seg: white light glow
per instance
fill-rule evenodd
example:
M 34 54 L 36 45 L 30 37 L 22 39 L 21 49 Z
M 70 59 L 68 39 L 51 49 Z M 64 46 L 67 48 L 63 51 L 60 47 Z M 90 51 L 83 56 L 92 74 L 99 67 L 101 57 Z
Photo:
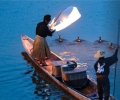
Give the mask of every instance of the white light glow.
M 53 27 L 50 28 L 57 30 L 55 31 L 59 31 L 67 27 L 77 20 L 81 17 L 81 15 L 76 7 L 73 7 L 71 6 L 69 7 L 62 12 L 55 22 L 56 22 L 56 25 Z M 52 23 L 50 25 L 54 22 L 55 18 L 52 20 Z

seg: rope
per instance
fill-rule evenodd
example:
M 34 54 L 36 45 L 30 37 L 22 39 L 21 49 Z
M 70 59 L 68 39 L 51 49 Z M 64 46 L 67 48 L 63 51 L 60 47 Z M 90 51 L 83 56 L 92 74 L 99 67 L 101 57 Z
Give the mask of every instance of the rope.
M 116 73 L 117 65 L 117 61 L 115 65 L 115 69 L 114 80 L 114 84 L 113 95 L 114 97 L 115 91 L 116 79 Z M 119 43 L 119 39 L 120 27 L 120 18 L 118 21 L 118 30 L 117 43 L 117 47 Z
M 85 45 L 82 43 L 81 43 L 83 47 L 86 54 L 87 59 L 89 57 L 90 59 L 90 54 L 88 53 L 87 52 Z M 86 71 L 89 71 L 89 75 L 93 78 L 93 74 L 90 74 L 92 73 L 88 70 Z M 88 60 L 86 62 L 88 65 L 88 62 L 90 66 L 94 66 L 90 64 Z M 94 51 L 94 50 L 93 49 L 93 51 Z M 88 56 L 88 57 L 87 58 L 87 56 Z

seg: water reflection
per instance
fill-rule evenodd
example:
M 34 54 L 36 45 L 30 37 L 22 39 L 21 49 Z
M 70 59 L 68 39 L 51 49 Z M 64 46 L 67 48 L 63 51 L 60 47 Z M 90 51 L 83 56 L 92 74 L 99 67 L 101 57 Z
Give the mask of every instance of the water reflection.
M 66 95 L 62 92 L 64 91 L 59 90 L 57 86 L 55 84 L 50 81 L 49 77 L 45 77 L 44 73 L 37 69 L 36 65 L 33 63 L 25 52 L 22 52 L 22 56 L 23 55 L 25 60 L 35 68 L 30 70 L 29 70 L 24 73 L 26 74 L 30 74 L 32 73 L 31 77 L 33 85 L 35 85 L 34 91 L 33 92 L 37 99 L 48 100 L 73 100 L 71 99 Z
M 59 37 L 53 40 L 49 43 L 49 46 L 58 46 L 56 45 L 62 46 L 69 43 L 70 42 L 66 39 L 60 37 L 62 36 L 59 36 Z
M 31 75 L 32 81 L 35 85 L 35 89 L 34 94 L 38 96 L 41 96 L 43 99 L 48 100 L 50 99 L 51 91 L 51 90 L 48 83 L 46 82 L 45 81 L 42 77 L 41 75 L 37 74 L 37 73 L 35 70 L 32 76 Z
M 32 72 L 34 70 L 29 70 L 24 73 L 27 74 L 28 74 Z
M 80 38 L 79 36 L 77 39 L 72 42 L 74 42 L 78 43 L 86 41 L 85 40 Z
M 58 90 L 58 88 L 54 85 L 51 83 L 50 84 L 48 78 L 47 80 L 41 75 L 43 74 L 40 74 L 35 71 L 34 72 L 32 76 L 31 75 L 32 81 L 35 85 L 35 89 L 34 94 L 39 97 L 42 97 L 43 100 L 70 100 L 68 98 L 62 91 Z M 63 98 L 65 99 L 62 99 Z

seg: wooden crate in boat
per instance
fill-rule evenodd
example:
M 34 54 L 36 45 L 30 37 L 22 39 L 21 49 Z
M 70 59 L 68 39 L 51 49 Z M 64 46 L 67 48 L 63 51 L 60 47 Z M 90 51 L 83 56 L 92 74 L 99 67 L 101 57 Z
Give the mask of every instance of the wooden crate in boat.
M 52 64 L 53 62 L 52 69 L 52 75 L 57 76 L 61 76 L 61 66 L 67 63 L 65 62 L 67 61 L 53 61 Z

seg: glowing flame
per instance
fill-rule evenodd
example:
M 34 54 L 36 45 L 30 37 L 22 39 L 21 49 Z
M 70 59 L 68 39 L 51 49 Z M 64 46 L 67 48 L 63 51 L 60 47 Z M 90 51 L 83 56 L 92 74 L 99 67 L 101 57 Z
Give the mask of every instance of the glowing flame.
M 67 18 L 64 17 L 62 20 L 63 23 Z
M 73 7 L 71 6 L 69 7 L 63 11 L 57 19 L 58 20 L 54 21 L 55 19 L 56 18 L 53 19 L 51 24 L 50 25 L 52 25 L 54 23 L 56 23 L 56 25 L 51 27 L 52 29 L 56 29 L 56 31 L 59 31 L 67 27 L 77 20 L 81 17 L 81 15 L 76 7 Z

